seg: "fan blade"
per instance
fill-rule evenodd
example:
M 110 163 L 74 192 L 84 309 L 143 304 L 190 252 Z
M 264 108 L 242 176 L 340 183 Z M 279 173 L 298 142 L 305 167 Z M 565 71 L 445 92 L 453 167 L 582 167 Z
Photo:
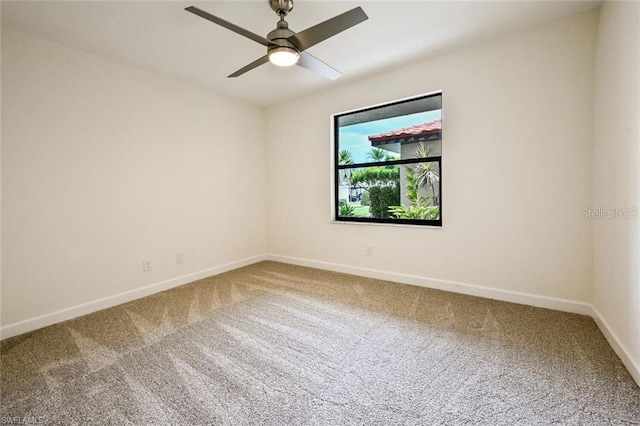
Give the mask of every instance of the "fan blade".
M 266 54 L 265 56 L 260 58 L 230 75 L 229 74 L 228 78 L 234 78 L 239 76 L 255 68 L 268 62 L 269 62 L 269 58 Z
M 221 26 L 252 40 L 265 46 L 276 45 L 267 39 L 249 31 L 227 21 L 221 18 L 215 16 L 193 6 L 185 8 L 185 10 Z
M 333 36 L 358 24 L 368 19 L 368 17 L 360 6 L 349 11 L 293 35 L 287 39 L 295 44 L 301 52 Z
M 338 71 L 323 62 L 315 57 L 306 52 L 301 52 L 300 57 L 297 63 L 300 66 L 332 80 L 335 80 L 341 76 L 342 74 Z

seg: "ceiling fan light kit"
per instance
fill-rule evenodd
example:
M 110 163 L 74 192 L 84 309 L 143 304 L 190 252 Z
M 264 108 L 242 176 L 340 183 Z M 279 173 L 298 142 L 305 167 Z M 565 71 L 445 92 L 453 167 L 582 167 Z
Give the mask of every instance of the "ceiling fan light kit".
M 228 29 L 265 46 L 267 50 L 267 54 L 228 76 L 232 78 L 237 77 L 265 63 L 270 62 L 280 67 L 288 67 L 296 64 L 332 80 L 337 79 L 341 73 L 305 51 L 311 47 L 335 35 L 368 19 L 362 8 L 358 7 L 297 33 L 289 29 L 285 18 L 293 8 L 293 0 L 269 0 L 270 7 L 280 18 L 275 29 L 264 38 L 247 30 L 193 6 L 189 6 L 185 10 Z
M 288 67 L 294 65 L 299 61 L 300 55 L 297 50 L 291 48 L 285 47 L 275 47 L 277 48 L 270 49 L 268 55 L 270 62 L 277 66 L 284 67 Z

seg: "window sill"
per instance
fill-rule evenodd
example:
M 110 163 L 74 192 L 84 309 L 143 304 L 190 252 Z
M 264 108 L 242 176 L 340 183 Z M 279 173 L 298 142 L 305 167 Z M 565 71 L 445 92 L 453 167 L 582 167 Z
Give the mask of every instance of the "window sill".
M 329 224 L 346 225 L 369 226 L 395 227 L 393 228 L 401 227 L 415 229 L 422 229 L 441 230 L 444 226 L 426 225 L 422 225 L 386 223 L 370 222 L 360 222 L 340 221 L 332 219 Z

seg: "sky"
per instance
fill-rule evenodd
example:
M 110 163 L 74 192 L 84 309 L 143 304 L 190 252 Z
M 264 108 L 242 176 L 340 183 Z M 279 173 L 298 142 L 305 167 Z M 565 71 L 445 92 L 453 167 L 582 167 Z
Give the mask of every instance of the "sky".
M 345 126 L 339 128 L 339 150 L 349 150 L 352 154 L 354 163 L 362 163 L 372 161 L 366 156 L 372 149 L 368 136 L 382 133 L 436 120 L 441 118 L 441 110 L 436 110 L 380 120 Z

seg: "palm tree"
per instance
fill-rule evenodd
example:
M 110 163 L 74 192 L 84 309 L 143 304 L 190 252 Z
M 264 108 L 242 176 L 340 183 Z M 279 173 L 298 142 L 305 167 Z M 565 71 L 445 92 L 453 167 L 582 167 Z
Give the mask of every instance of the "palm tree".
M 418 163 L 415 167 L 415 178 L 419 186 L 428 188 L 432 195 L 432 200 L 434 205 L 439 205 L 438 195 L 436 189 L 440 179 L 439 173 L 436 162 L 429 162 L 427 163 Z M 431 150 L 425 147 L 421 142 L 420 144 L 416 149 L 414 153 L 416 158 L 426 158 L 431 156 Z
M 349 165 L 354 164 L 353 157 L 352 153 L 347 149 L 339 151 L 338 156 L 338 165 Z M 350 185 L 351 169 L 341 169 L 340 178 L 341 181 L 345 181 L 346 184 Z
M 338 152 L 338 164 L 341 165 L 349 165 L 354 163 L 353 160 L 353 156 L 351 152 L 345 149 Z
M 375 162 L 379 162 L 386 161 L 388 158 L 386 151 L 379 148 L 372 148 L 372 150 L 367 154 L 367 158 L 369 158 Z

